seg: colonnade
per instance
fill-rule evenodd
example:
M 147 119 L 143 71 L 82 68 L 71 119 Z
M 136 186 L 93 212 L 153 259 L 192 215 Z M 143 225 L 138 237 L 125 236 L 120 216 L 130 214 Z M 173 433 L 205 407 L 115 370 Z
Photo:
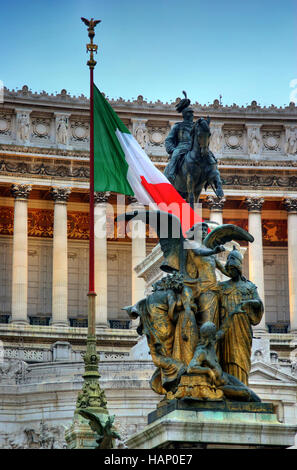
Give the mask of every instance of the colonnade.
M 11 322 L 24 324 L 28 323 L 27 312 L 28 267 L 28 199 L 31 189 L 31 185 L 15 184 L 10 188 L 14 199 L 13 264 L 12 269 L 12 301 Z M 51 192 L 54 204 L 53 258 L 52 299 L 52 326 L 68 326 L 67 308 L 68 300 L 67 230 L 67 203 L 71 190 L 67 187 L 52 187 Z M 107 327 L 107 248 L 106 225 L 106 205 L 108 198 L 108 193 L 96 193 L 95 199 L 95 272 L 95 289 L 97 294 L 96 305 L 96 326 L 101 327 Z M 264 201 L 263 197 L 246 197 L 245 202 L 248 213 L 248 230 L 254 236 L 254 241 L 249 247 L 249 279 L 257 285 L 260 297 L 265 301 L 264 273 L 261 212 Z M 288 266 L 290 310 L 290 331 L 297 331 L 297 198 L 287 198 L 282 202 L 288 214 Z M 132 303 L 136 302 L 143 296 L 145 284 L 143 279 L 138 278 L 133 268 L 146 257 L 144 227 L 139 226 L 139 222 L 133 222 L 132 232 L 137 232 L 137 236 L 132 236 Z M 210 212 L 209 219 L 222 224 L 224 200 L 219 201 L 209 195 L 207 202 Z M 256 328 L 260 331 L 265 331 L 265 313 L 262 320 Z M 100 219 L 97 229 L 96 223 Z

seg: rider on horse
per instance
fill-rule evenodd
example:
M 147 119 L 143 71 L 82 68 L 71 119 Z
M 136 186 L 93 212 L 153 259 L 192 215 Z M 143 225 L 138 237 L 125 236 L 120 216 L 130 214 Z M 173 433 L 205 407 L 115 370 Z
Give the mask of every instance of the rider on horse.
M 165 170 L 165 175 L 173 185 L 175 179 L 179 162 L 182 156 L 190 150 L 191 146 L 191 132 L 193 125 L 193 120 L 194 110 L 189 106 L 190 102 L 184 91 L 185 99 L 182 99 L 176 106 L 177 111 L 182 113 L 184 121 L 174 124 L 165 141 L 165 147 L 167 152 L 170 156 L 170 160 Z

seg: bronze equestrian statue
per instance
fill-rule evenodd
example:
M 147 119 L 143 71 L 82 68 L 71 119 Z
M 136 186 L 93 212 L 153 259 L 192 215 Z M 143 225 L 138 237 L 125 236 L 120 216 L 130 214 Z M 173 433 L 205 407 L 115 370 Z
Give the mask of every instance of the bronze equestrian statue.
M 209 149 L 209 142 L 211 134 L 209 126 L 210 119 L 199 118 L 193 125 L 193 110 L 189 106 L 190 100 L 186 98 L 182 100 L 176 107 L 179 112 L 182 112 L 184 120 L 174 125 L 165 141 L 165 147 L 170 156 L 170 160 L 164 172 L 165 175 L 184 199 L 193 206 L 195 202 L 199 202 L 199 198 L 203 188 L 206 190 L 210 185 L 217 196 L 220 200 L 224 195 L 219 171 L 217 167 L 217 161 L 214 155 Z

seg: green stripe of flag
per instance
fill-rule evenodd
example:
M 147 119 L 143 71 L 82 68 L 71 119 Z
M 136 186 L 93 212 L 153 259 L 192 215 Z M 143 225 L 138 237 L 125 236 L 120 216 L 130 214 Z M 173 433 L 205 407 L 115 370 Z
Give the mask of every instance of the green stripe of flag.
M 130 133 L 129 131 L 103 96 L 94 84 L 93 94 L 94 92 L 94 191 L 111 191 L 128 195 L 135 195 L 127 179 L 128 165 L 125 159 L 125 155 L 115 133 L 117 129 L 123 133 Z

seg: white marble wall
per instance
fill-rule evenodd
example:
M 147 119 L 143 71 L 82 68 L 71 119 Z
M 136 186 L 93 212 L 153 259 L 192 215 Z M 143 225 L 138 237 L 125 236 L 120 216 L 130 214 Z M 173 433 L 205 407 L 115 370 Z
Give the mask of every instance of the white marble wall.
M 0 412 L 0 448 L 27 448 L 31 446 L 26 430 L 31 429 L 36 435 L 37 447 L 49 447 L 49 443 L 38 438 L 44 425 L 49 427 L 47 435 L 54 437 L 53 448 L 63 447 L 63 429 L 71 424 L 73 417 L 77 395 L 82 386 L 83 361 L 75 362 L 71 358 L 71 349 L 68 348 L 69 360 L 27 365 L 20 360 L 13 366 L 0 365 L 0 379 L 5 373 L 6 381 L 0 380 L 0 399 L 2 405 Z M 130 354 L 120 358 L 115 354 L 101 355 L 100 368 L 101 377 L 100 382 L 106 394 L 110 414 L 116 416 L 116 424 L 123 441 L 130 435 L 143 429 L 147 422 L 147 414 L 154 410 L 161 397 L 150 389 L 149 380 L 155 368 L 147 354 L 145 344 L 135 345 Z M 296 371 L 282 369 L 281 364 L 271 362 L 265 341 L 255 344 L 254 352 L 259 351 L 263 353 L 261 357 L 257 355 L 253 360 L 250 378 L 250 387 L 266 402 L 273 402 L 276 406 L 279 420 L 287 424 L 296 424 L 297 412 L 296 400 L 297 382 Z

